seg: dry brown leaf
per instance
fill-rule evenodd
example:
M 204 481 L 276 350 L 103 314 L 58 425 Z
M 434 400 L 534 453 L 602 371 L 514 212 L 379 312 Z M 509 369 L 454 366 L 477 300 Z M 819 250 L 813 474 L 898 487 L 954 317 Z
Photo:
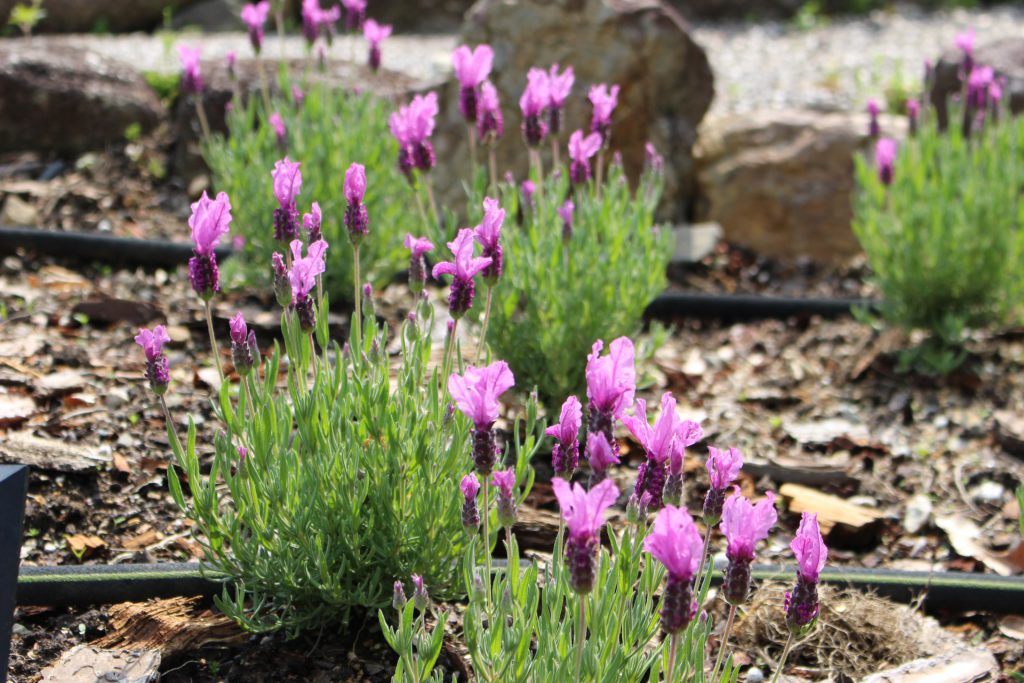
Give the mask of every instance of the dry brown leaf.
M 126 458 L 120 452 L 115 452 L 112 456 L 112 464 L 115 469 L 123 473 L 131 473 L 131 468 Z
M 1018 615 L 1007 615 L 1002 618 L 998 625 L 1000 632 L 1004 635 L 1015 640 L 1024 640 L 1024 616 Z
M 1014 566 L 1013 562 L 1001 557 L 984 547 L 978 540 L 982 535 L 981 529 L 973 522 L 966 518 L 954 516 L 945 516 L 935 518 L 935 524 L 946 533 L 951 546 L 958 555 L 975 559 L 1002 576 L 1009 576 L 1019 572 L 1022 568 Z
M 37 408 L 34 400 L 30 397 L 20 394 L 0 394 L 0 425 L 7 425 L 16 424 L 25 421 L 37 412 Z
M 138 550 L 152 545 L 160 540 L 160 534 L 155 530 L 151 529 L 132 538 L 127 540 L 123 544 L 123 548 L 130 550 Z
M 97 536 L 92 535 L 88 536 L 80 534 L 64 536 L 69 548 L 76 557 L 81 558 L 88 558 L 96 552 L 107 547 L 107 543 Z
M 797 484 L 787 483 L 780 487 L 779 492 L 782 497 L 789 499 L 789 510 L 795 513 L 809 512 L 816 513 L 823 534 L 828 534 L 832 527 L 838 524 L 857 529 L 864 527 L 884 517 L 882 512 L 851 503 L 836 496 L 820 492 L 812 488 Z

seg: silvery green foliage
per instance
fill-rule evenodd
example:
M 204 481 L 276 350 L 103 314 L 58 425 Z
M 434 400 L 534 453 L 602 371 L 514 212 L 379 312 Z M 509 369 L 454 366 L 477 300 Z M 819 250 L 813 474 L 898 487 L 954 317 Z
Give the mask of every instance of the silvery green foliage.
M 856 158 L 857 190 L 853 228 L 865 252 L 884 301 L 882 314 L 888 323 L 908 330 L 923 329 L 932 335 L 924 346 L 904 355 L 903 362 L 930 371 L 948 372 L 963 360 L 962 337 L 963 330 L 1004 323 L 1020 306 L 1024 285 L 1024 199 L 1024 119 L 1011 117 L 1004 109 L 997 122 L 990 118 L 967 138 L 955 122 L 942 132 L 937 129 L 934 115 L 927 116 L 917 136 L 900 142 L 891 186 L 883 184 L 868 158 Z M 950 121 L 960 121 L 958 107 L 953 106 Z
M 390 602 L 393 577 L 421 574 L 438 600 L 462 595 L 460 562 L 467 541 L 461 523 L 460 479 L 471 466 L 470 423 L 458 411 L 452 411 L 435 369 L 429 369 L 431 311 L 427 304 L 419 306 L 417 323 L 406 321 L 398 331 L 397 352 L 389 354 L 385 327 L 378 327 L 372 315 L 365 316 L 366 339 L 344 352 L 328 339 L 326 315 L 320 314 L 314 335 L 302 335 L 291 312 L 282 321 L 286 357 L 276 346 L 262 370 L 246 377 L 238 394 L 225 382 L 215 407 L 223 433 L 217 440 L 208 475 L 197 451 L 195 427 L 190 426 L 186 447 L 175 452 L 182 478 L 169 468 L 170 489 L 176 501 L 194 523 L 210 569 L 230 580 L 217 602 L 223 611 L 251 631 L 284 629 L 290 634 L 347 619 L 353 607 L 379 607 Z M 533 405 L 528 424 L 515 423 L 526 440 L 505 445 L 506 459 L 523 470 L 536 445 Z M 288 375 L 286 387 L 278 387 L 280 369 Z M 238 446 L 246 447 L 247 455 L 240 460 Z
M 463 573 L 470 602 L 463 618 L 463 637 L 470 653 L 472 670 L 477 680 L 507 683 L 539 683 L 543 681 L 578 681 L 590 683 L 638 683 L 661 680 L 668 661 L 668 640 L 660 638 L 660 591 L 666 570 L 641 550 L 646 527 L 630 525 L 620 532 L 606 526 L 610 547 L 600 550 L 594 590 L 582 597 L 571 589 L 569 572 L 565 565 L 562 533 L 557 538 L 551 562 L 542 566 L 536 561 L 523 566 L 514 537 L 507 549 L 508 564 L 494 577 L 490 601 L 494 616 L 488 616 L 488 598 L 478 585 L 481 569 L 474 546 L 467 552 Z M 705 646 L 714 628 L 711 619 L 697 618 L 679 635 L 674 672 L 664 680 L 704 682 L 709 680 Z M 388 639 L 403 663 L 430 658 L 431 651 L 422 644 L 419 650 L 411 639 L 402 640 L 392 636 Z M 402 664 L 392 679 L 397 683 L 421 682 L 429 669 L 420 668 L 421 678 L 411 677 L 412 667 Z M 710 561 L 698 580 L 697 599 L 704 604 L 710 587 Z M 734 683 L 739 675 L 728 659 L 714 683 Z M 586 601 L 586 629 L 580 629 L 579 601 Z M 582 636 L 584 640 L 580 669 L 577 673 L 577 647 Z
M 215 136 L 203 146 L 203 155 L 213 174 L 213 186 L 231 196 L 235 228 L 244 238 L 244 257 L 226 262 L 225 269 L 242 268 L 248 281 L 270 283 L 270 253 L 286 249 L 274 239 L 273 212 L 278 206 L 268 181 L 275 162 L 286 155 L 302 164 L 303 185 L 298 200 L 299 220 L 316 200 L 323 212 L 322 236 L 332 246 L 327 254 L 327 271 L 324 285 L 335 300 L 350 300 L 353 294 L 353 256 L 343 219 L 345 211 L 344 170 L 354 161 L 364 165 L 371 190 L 365 198 L 370 235 L 360 247 L 361 279 L 380 289 L 408 264 L 408 253 L 401 244 L 405 234 L 421 224 L 412 188 L 396 166 L 398 148 L 386 124 L 392 106 L 387 100 L 368 93 L 358 94 L 317 84 L 306 84 L 304 101 L 300 106 L 289 97 L 278 97 L 273 102 L 287 129 L 287 148 L 280 146 L 258 96 L 250 97 L 245 107 L 236 106 L 228 116 L 230 137 Z M 289 77 L 281 76 L 281 92 L 292 92 Z
M 596 339 L 611 339 L 638 333 L 645 308 L 665 288 L 667 268 L 672 250 L 671 228 L 654 224 L 654 213 L 661 193 L 662 175 L 649 169 L 644 172 L 636 192 L 631 192 L 620 164 L 612 163 L 600 191 L 592 181 L 570 192 L 567 172 L 552 174 L 534 196 L 532 208 L 524 204 L 518 186 L 502 185 L 500 200 L 508 215 L 502 237 L 505 256 L 505 272 L 495 289 L 487 340 L 497 357 L 508 361 L 520 387 L 537 387 L 542 403 L 555 412 L 565 396 L 584 392 L 584 360 Z M 571 237 L 563 241 L 564 223 L 557 210 L 569 196 L 575 203 Z M 471 204 L 479 211 L 480 200 Z

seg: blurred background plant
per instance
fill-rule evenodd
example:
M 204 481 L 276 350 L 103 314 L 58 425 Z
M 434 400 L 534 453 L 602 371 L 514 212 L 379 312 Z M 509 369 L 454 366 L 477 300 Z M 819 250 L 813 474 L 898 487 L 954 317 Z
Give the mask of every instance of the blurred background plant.
M 345 208 L 344 169 L 357 160 L 365 166 L 369 185 L 382 189 L 366 198 L 371 236 L 360 249 L 362 279 L 380 289 L 408 264 L 402 240 L 407 232 L 422 232 L 413 191 L 395 163 L 399 150 L 386 124 L 394 105 L 377 95 L 333 89 L 319 84 L 303 86 L 304 100 L 297 102 L 289 77 L 281 75 L 281 91 L 289 95 L 276 98 L 272 104 L 287 130 L 287 142 L 283 149 L 258 97 L 250 97 L 244 107 L 236 105 L 228 117 L 230 137 L 216 136 L 203 144 L 203 156 L 212 170 L 214 186 L 231 197 L 239 233 L 244 239 L 245 258 L 225 263 L 228 274 L 239 268 L 247 283 L 264 285 L 270 281 L 270 254 L 282 246 L 274 239 L 273 214 L 277 204 L 268 181 L 275 162 L 285 156 L 302 164 L 303 183 L 298 212 L 309 212 L 313 200 L 321 204 L 323 237 L 332 246 L 328 252 L 327 275 L 323 281 L 333 300 L 350 300 L 353 295 L 352 251 L 343 222 Z
M 516 374 L 518 387 L 536 387 L 543 404 L 554 414 L 564 397 L 584 391 L 584 360 L 596 340 L 637 334 L 645 308 L 665 288 L 667 267 L 672 248 L 672 230 L 655 225 L 654 214 L 661 191 L 661 174 L 651 166 L 646 169 L 635 192 L 630 189 L 620 164 L 611 163 L 605 183 L 600 188 L 592 182 L 580 184 L 570 193 L 568 172 L 555 173 L 539 184 L 531 203 L 524 203 L 520 188 L 509 184 L 501 186 L 501 202 L 510 217 L 521 216 L 522 226 L 511 225 L 502 233 L 507 270 L 496 286 L 487 340 L 496 357 L 506 360 Z M 565 198 L 571 196 L 574 206 L 567 227 Z
M 42 0 L 32 0 L 28 4 L 21 3 L 14 5 L 10 12 L 8 20 L 8 24 L 17 27 L 25 37 L 31 36 L 32 31 L 37 24 L 46 16 L 46 11 L 42 7 Z
M 917 134 L 899 144 L 881 139 L 874 161 L 866 157 L 856 159 L 857 191 L 853 229 L 866 253 L 875 281 L 885 298 L 881 314 L 889 324 L 908 331 L 925 330 L 929 335 L 921 345 L 901 353 L 901 369 L 946 374 L 960 365 L 966 357 L 962 344 L 966 330 L 1007 323 L 1018 311 L 1024 289 L 1024 201 L 1020 192 L 1024 182 L 1024 119 L 1012 119 L 997 100 L 971 112 L 955 102 L 950 104 L 952 126 L 940 131 L 932 110 L 921 113 Z M 893 157 L 881 149 L 888 146 Z

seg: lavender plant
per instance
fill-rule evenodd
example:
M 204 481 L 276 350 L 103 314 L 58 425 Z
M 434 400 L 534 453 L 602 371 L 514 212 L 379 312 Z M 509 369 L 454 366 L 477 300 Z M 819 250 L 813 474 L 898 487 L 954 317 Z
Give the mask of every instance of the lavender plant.
M 1018 310 L 1024 290 L 1024 203 L 1018 190 L 1024 183 L 1024 119 L 1011 118 L 1003 100 L 1001 83 L 988 68 L 974 64 L 965 45 L 964 90 L 959 102 L 950 103 L 952 125 L 940 131 L 935 117 L 915 103 L 908 109 L 915 134 L 901 144 L 885 136 L 877 140 L 873 159 L 856 159 L 857 191 L 853 229 L 868 257 L 874 278 L 884 297 L 883 317 L 891 324 L 908 330 L 923 329 L 930 335 L 923 346 L 903 353 L 902 366 L 943 373 L 955 368 L 964 358 L 962 343 L 964 330 L 1003 323 Z
M 395 164 L 399 147 L 388 132 L 388 117 L 392 107 L 386 100 L 368 93 L 358 94 L 316 84 L 303 84 L 301 98 L 296 97 L 288 77 L 281 77 L 282 91 L 291 94 L 272 101 L 272 115 L 266 116 L 267 105 L 253 97 L 243 106 L 236 102 L 228 117 L 230 136 L 207 138 L 203 146 L 204 158 L 212 169 L 214 186 L 230 195 L 236 204 L 236 224 L 243 241 L 244 258 L 233 260 L 228 268 L 240 268 L 249 282 L 266 283 L 266 265 L 272 252 L 283 247 L 268 229 L 280 204 L 268 189 L 267 178 L 276 161 L 284 156 L 301 163 L 306 180 L 294 211 L 301 215 L 316 200 L 320 234 L 333 245 L 328 255 L 325 285 L 334 300 L 352 300 L 356 282 L 352 246 L 347 239 L 345 177 L 341 170 L 357 159 L 364 167 L 368 181 L 382 190 L 368 197 L 364 206 L 372 218 L 375 238 L 360 247 L 361 278 L 381 288 L 406 266 L 406 254 L 401 243 L 407 230 L 423 223 L 416 211 L 412 189 Z
M 430 368 L 432 307 L 423 297 L 389 344 L 387 327 L 376 323 L 370 285 L 363 287 L 363 325 L 353 325 L 344 349 L 328 337 L 327 315 L 329 295 L 323 294 L 328 242 L 307 229 L 307 243 L 293 238 L 285 255 L 274 252 L 275 289 L 282 307 L 283 349 L 277 342 L 264 363 L 257 340 L 239 313 L 231 321 L 231 358 L 239 379 L 237 388 L 226 371 L 213 408 L 220 425 L 208 454 L 192 421 L 185 439 L 179 439 L 163 399 L 171 381 L 163 346 L 169 339 L 163 327 L 141 331 L 135 339 L 146 355 L 146 376 L 164 412 L 177 468 L 167 468 L 171 494 L 193 524 L 204 553 L 204 568 L 227 581 L 217 603 L 225 613 L 253 632 L 284 629 L 289 635 L 347 619 L 354 608 L 381 607 L 391 598 L 392 577 L 415 573 L 442 599 L 461 595 L 460 562 L 466 543 L 461 502 L 448 493 L 457 486 L 475 451 L 481 474 L 487 446 L 492 467 L 500 455 L 528 490 L 527 463 L 537 446 L 536 405 L 528 401 L 523 419 L 514 421 L 502 452 L 495 428 L 504 378 L 496 383 L 484 372 L 490 393 L 449 381 L 450 395 L 463 411 L 456 413 L 437 368 Z M 189 263 L 189 277 L 207 312 L 221 285 L 213 247 L 230 230 L 232 205 L 224 194 L 194 203 L 191 226 L 197 252 Z M 372 197 L 360 164 L 352 164 L 346 179 L 350 240 L 364 249 L 377 237 L 367 226 Z M 284 208 L 278 214 L 278 229 L 294 219 L 289 210 L 302 182 L 297 165 L 283 161 L 274 173 L 274 192 Z M 420 259 L 430 243 L 409 239 L 414 259 Z M 448 357 L 453 367 L 462 368 L 461 352 L 453 340 Z M 213 329 L 210 325 L 211 344 L 221 366 Z M 423 284 L 413 276 L 415 290 Z
M 635 392 L 634 357 L 629 339 L 617 339 L 604 357 L 599 342 L 586 363 L 591 431 L 587 441 L 603 444 L 605 459 L 617 452 L 613 428 L 620 419 L 637 435 L 648 456 L 627 504 L 627 524 L 620 528 L 606 522 L 606 512 L 620 497 L 619 487 L 610 478 L 592 476 L 590 489 L 557 476 L 552 483 L 563 518 L 549 562 L 537 559 L 524 567 L 511 530 L 515 514 L 516 482 L 524 480 L 520 469 L 493 473 L 500 492 L 494 512 L 505 530 L 506 566 L 492 574 L 489 562 L 490 538 L 485 521 L 483 534 L 477 537 L 477 522 L 493 516 L 485 494 L 482 511 L 477 507 L 478 477 L 469 474 L 460 484 L 464 526 L 471 538 L 462 570 L 469 602 L 461 624 L 476 679 L 489 682 L 580 681 L 594 682 L 689 681 L 735 681 L 739 675 L 727 645 L 737 609 L 749 598 L 755 547 L 777 520 L 772 492 L 756 505 L 736 492 L 728 498 L 725 491 L 743 466 L 738 450 L 713 450 L 706 464 L 713 479 L 705 507 L 706 534 L 703 540 L 688 512 L 664 501 L 677 485 L 667 478 L 669 454 L 681 461 L 700 431 L 698 424 L 678 418 L 671 394 L 662 398 L 662 413 L 654 425 L 648 424 L 643 400 L 632 415 L 627 414 Z M 791 547 L 798 561 L 797 585 L 782 605 L 791 634 L 774 677 L 778 678 L 793 642 L 811 632 L 818 615 L 817 581 L 828 554 L 814 516 L 805 514 Z M 391 627 L 383 610 L 379 613 L 382 630 L 401 659 L 393 680 L 399 683 L 442 680 L 432 668 L 444 619 L 437 619 L 432 630 L 424 617 L 415 625 L 396 584 L 397 627 Z M 713 665 L 706 647 L 715 625 L 706 610 L 713 568 L 708 559 L 712 529 L 719 523 L 727 542 L 728 567 L 720 594 L 730 608 Z M 557 441 L 553 456 L 555 470 L 571 478 L 579 448 L 581 403 L 572 396 L 564 404 L 560 423 L 547 432 Z M 478 411 L 511 386 L 504 365 L 466 371 L 476 392 L 462 394 L 460 409 Z M 491 472 L 491 460 L 481 467 L 480 452 L 490 453 L 487 438 L 473 437 L 477 473 Z M 606 469 L 588 443 L 589 469 L 598 474 Z M 653 527 L 648 527 L 648 514 L 656 511 Z

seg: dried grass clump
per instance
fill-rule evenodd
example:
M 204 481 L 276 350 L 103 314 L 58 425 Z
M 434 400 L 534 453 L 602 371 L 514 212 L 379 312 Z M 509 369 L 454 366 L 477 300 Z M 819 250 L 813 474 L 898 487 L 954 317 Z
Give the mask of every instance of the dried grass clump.
M 822 584 L 819 588 L 821 600 L 821 615 L 813 632 L 794 646 L 788 662 L 808 671 L 842 680 L 856 680 L 870 674 L 933 653 L 944 635 L 934 621 L 922 616 L 909 607 L 896 604 L 874 595 Z M 758 587 L 748 609 L 734 629 L 736 650 L 759 655 L 765 661 L 775 663 L 788 637 L 783 606 L 787 584 L 765 583 Z

